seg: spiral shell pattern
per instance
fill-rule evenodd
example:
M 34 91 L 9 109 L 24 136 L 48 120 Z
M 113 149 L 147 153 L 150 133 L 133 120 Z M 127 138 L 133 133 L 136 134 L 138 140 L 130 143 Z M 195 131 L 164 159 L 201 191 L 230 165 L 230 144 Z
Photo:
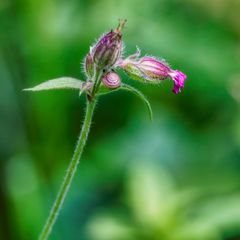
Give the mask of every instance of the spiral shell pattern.
M 117 73 L 113 72 L 110 72 L 106 74 L 102 79 L 102 81 L 103 85 L 104 85 L 108 88 L 113 89 L 117 88 L 121 85 L 121 81 L 120 77 Z

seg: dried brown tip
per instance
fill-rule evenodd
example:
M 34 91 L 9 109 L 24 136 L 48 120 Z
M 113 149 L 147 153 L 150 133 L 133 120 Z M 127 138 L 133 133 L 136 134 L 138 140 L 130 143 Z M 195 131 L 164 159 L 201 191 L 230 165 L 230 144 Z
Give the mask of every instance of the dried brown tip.
M 121 33 L 123 28 L 124 28 L 124 26 L 127 21 L 126 19 L 120 19 L 119 22 L 118 26 L 115 30 L 116 33 Z

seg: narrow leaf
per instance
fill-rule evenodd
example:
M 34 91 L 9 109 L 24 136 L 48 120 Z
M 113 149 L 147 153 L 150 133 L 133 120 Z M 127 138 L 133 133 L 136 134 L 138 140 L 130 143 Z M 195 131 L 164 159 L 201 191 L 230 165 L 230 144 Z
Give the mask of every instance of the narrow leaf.
M 26 91 L 42 91 L 47 90 L 64 89 L 75 89 L 80 90 L 84 87 L 85 83 L 85 82 L 82 81 L 75 78 L 69 77 L 62 77 L 60 78 L 49 80 L 33 87 L 34 88 L 28 88 L 23 90 Z
M 149 116 L 152 121 L 153 118 L 153 114 L 150 102 L 148 100 L 144 94 L 142 92 L 135 88 L 127 84 L 122 84 L 120 89 L 126 90 L 130 92 L 131 92 L 140 98 L 145 104 L 148 110 Z

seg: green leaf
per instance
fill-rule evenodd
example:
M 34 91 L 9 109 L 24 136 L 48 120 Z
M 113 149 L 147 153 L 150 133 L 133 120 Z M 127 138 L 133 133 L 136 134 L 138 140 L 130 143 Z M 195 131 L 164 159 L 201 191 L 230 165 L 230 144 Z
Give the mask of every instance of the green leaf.
M 148 110 L 150 119 L 153 120 L 153 114 L 150 102 L 148 100 L 144 94 L 142 92 L 135 88 L 127 84 L 122 84 L 120 88 L 118 89 L 126 90 L 133 93 L 134 94 L 140 98 L 145 104 Z
M 86 83 L 82 81 L 75 78 L 69 77 L 62 77 L 60 78 L 49 80 L 33 87 L 31 88 L 24 89 L 24 91 L 39 91 L 50 90 L 63 89 L 67 89 L 86 90 L 85 84 Z

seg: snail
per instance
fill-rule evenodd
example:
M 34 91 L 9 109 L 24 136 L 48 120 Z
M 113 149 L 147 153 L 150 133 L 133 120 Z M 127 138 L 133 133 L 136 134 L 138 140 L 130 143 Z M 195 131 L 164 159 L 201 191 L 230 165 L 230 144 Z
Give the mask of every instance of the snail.
M 120 87 L 121 83 L 121 81 L 120 77 L 117 73 L 113 72 L 108 72 L 102 79 L 102 81 L 103 85 L 107 87 L 107 88 L 114 89 Z

